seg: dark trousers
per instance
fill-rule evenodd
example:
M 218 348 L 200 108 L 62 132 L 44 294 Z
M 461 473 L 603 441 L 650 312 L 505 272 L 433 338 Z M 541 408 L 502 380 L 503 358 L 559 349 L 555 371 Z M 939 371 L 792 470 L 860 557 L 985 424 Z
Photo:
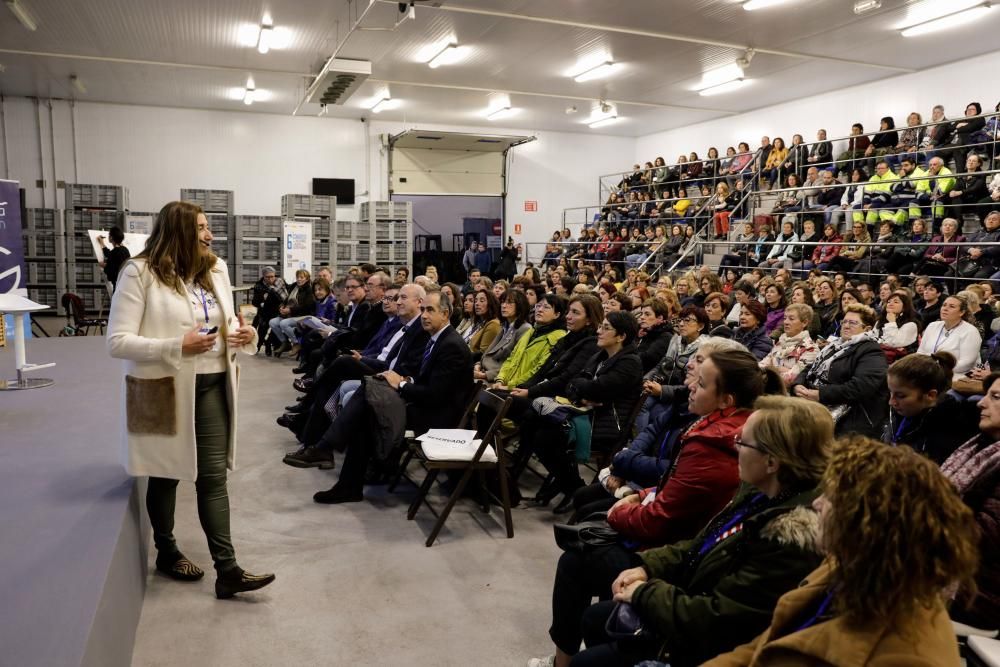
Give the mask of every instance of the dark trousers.
M 618 500 L 599 482 L 595 482 L 586 486 L 579 488 L 573 496 L 573 504 L 575 511 L 570 523 L 575 523 L 583 520 L 591 514 L 608 511 Z
M 579 474 L 576 459 L 575 452 L 568 443 L 567 431 L 563 423 L 555 423 L 545 418 L 538 418 L 535 422 L 535 427 L 532 434 L 532 448 L 539 460 L 554 478 L 554 486 L 561 492 L 571 494 L 585 484 Z
M 198 514 L 217 571 L 222 572 L 236 566 L 236 561 L 230 533 L 230 520 L 227 484 L 227 465 L 229 430 L 229 415 L 227 399 L 227 373 L 197 375 L 195 405 L 195 427 L 197 454 L 197 475 L 196 486 Z M 146 504 L 152 527 L 155 546 L 163 554 L 177 553 L 178 549 L 173 535 L 177 480 L 154 477 L 150 477 L 146 497 Z
M 365 398 L 363 390 L 359 390 L 343 407 L 336 420 L 332 422 L 322 437 L 319 446 L 337 449 L 346 449 L 339 480 L 337 485 L 347 490 L 360 492 L 363 488 L 367 468 L 374 451 L 373 427 L 371 428 L 370 408 Z
M 344 380 L 357 380 L 376 373 L 376 370 L 350 356 L 343 355 L 336 358 L 328 370 L 317 378 L 307 400 L 311 401 L 307 420 L 298 435 L 300 442 L 307 446 L 315 446 L 320 440 L 330 425 L 330 420 L 325 410 L 325 406 Z
M 569 655 L 577 654 L 582 638 L 582 615 L 590 607 L 593 596 L 605 601 L 611 599 L 611 584 L 622 571 L 639 565 L 641 561 L 637 555 L 617 545 L 596 548 L 585 554 L 577 552 L 564 552 L 559 560 L 553 588 L 552 605 L 552 623 L 549 633 L 555 645 Z
M 611 601 L 601 601 L 588 608 L 584 614 L 582 622 L 584 639 L 587 649 L 576 654 L 571 661 L 572 667 L 631 667 L 644 660 L 656 658 L 659 652 L 660 641 L 654 637 L 623 640 L 614 640 L 606 633 L 606 624 L 616 604 Z

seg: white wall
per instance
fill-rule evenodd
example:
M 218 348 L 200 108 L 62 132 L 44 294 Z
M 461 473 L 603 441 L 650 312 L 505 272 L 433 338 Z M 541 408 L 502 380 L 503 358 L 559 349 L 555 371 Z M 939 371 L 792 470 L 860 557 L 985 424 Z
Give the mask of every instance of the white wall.
M 861 122 L 869 134 L 878 130 L 880 117 L 892 115 L 898 126 L 905 125 L 906 116 L 913 110 L 921 113 L 925 122 L 929 121 L 932 106 L 943 103 L 948 118 L 961 117 L 968 102 L 979 101 L 985 111 L 994 109 L 1000 93 L 993 84 L 994 74 L 1000 67 L 1000 51 L 958 63 L 894 77 L 793 102 L 786 103 L 725 118 L 641 137 L 637 140 L 634 160 L 621 163 L 616 170 L 627 170 L 633 161 L 644 163 L 661 154 L 669 163 L 676 161 L 677 156 L 695 151 L 702 157 L 712 145 L 724 155 L 726 147 L 745 140 L 754 149 L 759 148 L 761 135 L 780 136 L 789 144 L 794 133 L 802 134 L 806 142 L 814 142 L 817 128 L 826 128 L 830 138 L 847 136 L 854 122 Z M 742 94 L 753 96 L 752 86 Z M 835 146 L 835 154 L 844 146 Z
M 76 167 L 73 160 L 73 132 L 68 102 L 52 101 L 54 133 L 50 127 L 47 103 L 8 97 L 4 102 L 8 164 L 0 167 L 26 188 L 28 207 L 63 208 L 63 192 L 51 190 L 54 181 L 123 185 L 130 189 L 132 211 L 156 211 L 185 187 L 235 190 L 236 214 L 279 215 L 281 194 L 310 192 L 312 177 L 355 178 L 358 193 L 370 189 L 371 199 L 387 199 L 387 156 L 379 136 L 416 127 L 408 124 L 226 111 L 196 110 L 77 102 L 75 115 Z M 571 133 L 537 132 L 538 140 L 514 149 L 510 165 L 507 216 L 509 234 L 521 223 L 520 242 L 545 241 L 561 223 L 563 208 L 593 204 L 598 191 L 598 176 L 633 160 L 635 139 Z M 422 129 L 518 135 L 530 133 L 502 128 L 440 126 L 421 123 Z M 538 213 L 524 213 L 523 201 L 538 200 Z M 351 207 L 339 207 L 340 219 L 355 218 Z M 50 184 L 44 192 L 34 185 L 42 177 Z

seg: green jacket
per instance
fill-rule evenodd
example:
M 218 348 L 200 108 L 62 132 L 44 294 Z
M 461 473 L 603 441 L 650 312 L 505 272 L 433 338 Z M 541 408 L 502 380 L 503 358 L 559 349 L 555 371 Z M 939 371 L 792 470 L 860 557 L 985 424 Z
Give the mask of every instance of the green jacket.
M 547 359 L 552 347 L 563 337 L 568 333 L 565 329 L 555 329 L 545 334 L 532 337 L 535 332 L 533 329 L 523 334 L 516 344 L 513 350 L 501 367 L 496 380 L 508 387 L 516 387 L 531 378 Z
M 744 483 L 731 503 L 693 539 L 646 551 L 639 554 L 650 579 L 635 590 L 632 601 L 646 629 L 664 641 L 662 653 L 673 667 L 695 665 L 749 641 L 768 627 L 778 598 L 798 585 L 822 560 L 817 542 L 818 517 L 810 505 L 819 494 L 818 488 L 803 492 L 757 512 L 742 521 L 742 529 L 726 537 L 696 563 L 692 563 L 703 541 L 731 519 L 733 510 L 759 491 Z
M 917 182 L 916 189 L 917 193 L 931 193 L 935 190 L 931 184 L 936 184 L 936 190 L 942 194 L 946 194 L 952 190 L 956 184 L 956 180 L 950 170 L 946 167 L 942 167 L 935 179 L 928 171 L 921 175 L 929 178 Z

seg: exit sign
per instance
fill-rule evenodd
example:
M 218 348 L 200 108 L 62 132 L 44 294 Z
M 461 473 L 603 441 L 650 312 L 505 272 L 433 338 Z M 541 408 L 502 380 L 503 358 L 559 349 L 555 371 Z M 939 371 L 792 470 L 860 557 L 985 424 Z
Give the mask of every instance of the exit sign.
M 537 212 L 538 208 L 538 202 L 535 200 L 525 200 L 524 205 L 524 212 Z

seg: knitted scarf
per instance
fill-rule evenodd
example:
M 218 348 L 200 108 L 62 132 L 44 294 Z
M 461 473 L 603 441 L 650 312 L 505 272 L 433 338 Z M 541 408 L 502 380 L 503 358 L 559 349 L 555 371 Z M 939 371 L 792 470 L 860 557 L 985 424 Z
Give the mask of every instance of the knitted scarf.
M 815 388 L 829 384 L 829 373 L 833 362 L 849 353 L 853 347 L 865 340 L 874 340 L 873 332 L 869 331 L 855 336 L 848 339 L 838 338 L 830 342 L 819 354 L 807 372 L 806 379 L 810 387 Z

